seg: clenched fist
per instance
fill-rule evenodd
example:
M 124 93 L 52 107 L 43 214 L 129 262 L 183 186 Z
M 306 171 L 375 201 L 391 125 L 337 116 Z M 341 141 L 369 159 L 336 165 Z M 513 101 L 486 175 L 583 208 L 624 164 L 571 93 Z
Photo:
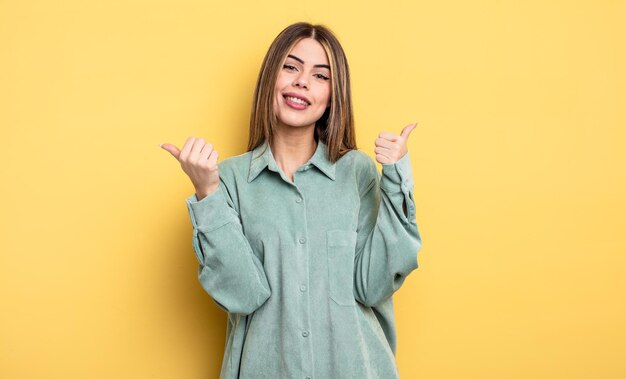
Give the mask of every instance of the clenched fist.
M 417 122 L 406 126 L 402 131 L 400 135 L 385 132 L 381 132 L 375 142 L 375 155 L 376 161 L 382 164 L 392 164 L 398 161 L 408 152 L 407 143 L 408 138 L 413 129 L 417 126 Z
M 209 142 L 207 144 L 203 138 L 189 137 L 180 151 L 175 145 L 165 143 L 161 145 L 163 149 L 171 153 L 179 162 L 184 172 L 188 175 L 192 182 L 196 192 L 197 199 L 200 200 L 216 191 L 219 186 L 219 175 L 217 163 L 218 157 L 218 153 Z

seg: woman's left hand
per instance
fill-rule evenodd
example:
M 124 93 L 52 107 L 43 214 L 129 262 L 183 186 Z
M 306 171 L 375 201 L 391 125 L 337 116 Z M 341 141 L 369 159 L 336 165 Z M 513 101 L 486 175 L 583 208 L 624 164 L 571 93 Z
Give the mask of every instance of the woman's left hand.
M 408 138 L 413 129 L 416 127 L 417 123 L 406 125 L 399 136 L 388 132 L 381 132 L 375 142 L 375 146 L 376 161 L 382 164 L 392 164 L 398 161 L 408 152 L 407 143 Z

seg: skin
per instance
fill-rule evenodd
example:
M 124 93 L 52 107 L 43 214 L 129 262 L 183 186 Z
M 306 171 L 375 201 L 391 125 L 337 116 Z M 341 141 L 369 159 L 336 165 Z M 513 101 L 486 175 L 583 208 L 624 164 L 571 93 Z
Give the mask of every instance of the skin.
M 298 42 L 288 54 L 294 57 L 287 57 L 283 67 L 279 73 L 274 91 L 274 110 L 279 120 L 273 139 L 270 143 L 276 162 L 286 176 L 293 181 L 293 173 L 311 158 L 316 148 L 314 136 L 315 123 L 322 115 L 329 104 L 331 92 L 330 70 L 321 66 L 329 64 L 325 51 L 320 43 L 309 37 Z M 196 197 L 200 200 L 216 191 L 219 186 L 218 153 L 211 144 L 202 139 L 190 136 L 180 150 L 173 144 L 165 143 L 160 146 L 178 160 L 183 170 L 189 177 L 196 191 Z M 408 152 L 407 141 L 416 124 L 409 124 L 398 135 L 382 131 L 375 141 L 375 160 L 382 164 L 391 164 L 397 162 Z M 309 104 L 305 107 L 291 102 L 283 96 L 287 93 L 306 97 Z
M 314 138 L 315 123 L 323 114 L 329 105 L 331 92 L 330 69 L 321 66 L 329 66 L 329 61 L 321 44 L 313 39 L 307 38 L 299 41 L 290 51 L 278 76 L 274 90 L 274 111 L 279 121 L 276 126 L 273 139 L 270 143 L 274 157 L 278 165 L 286 176 L 293 181 L 293 173 L 312 156 L 316 148 L 316 142 Z M 295 109 L 283 95 L 293 94 L 305 97 L 310 104 L 304 109 Z

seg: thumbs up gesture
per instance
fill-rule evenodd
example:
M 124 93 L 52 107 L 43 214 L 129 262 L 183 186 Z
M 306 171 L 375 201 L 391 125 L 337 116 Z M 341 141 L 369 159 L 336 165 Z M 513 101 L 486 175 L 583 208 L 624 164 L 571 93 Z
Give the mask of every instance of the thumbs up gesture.
M 219 186 L 219 175 L 217 163 L 218 153 L 209 142 L 207 144 L 203 138 L 189 137 L 180 151 L 175 145 L 169 144 L 162 144 L 160 147 L 167 151 L 175 158 L 179 161 L 184 172 L 189 176 L 196 191 L 196 198 L 200 200 L 216 191 Z
M 407 141 L 410 134 L 417 125 L 417 122 L 406 126 L 402 131 L 400 135 L 396 135 L 388 132 L 381 132 L 375 142 L 375 155 L 376 161 L 382 164 L 393 164 L 399 160 L 408 152 Z

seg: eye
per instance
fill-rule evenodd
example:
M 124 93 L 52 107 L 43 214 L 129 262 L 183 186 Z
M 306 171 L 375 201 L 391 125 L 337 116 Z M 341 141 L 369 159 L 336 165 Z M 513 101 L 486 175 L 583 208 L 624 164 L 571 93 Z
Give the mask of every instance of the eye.
M 316 73 L 318 74 L 314 74 L 315 77 L 319 79 L 321 79 L 325 81 L 329 80 L 330 78 L 320 73 Z
M 288 71 L 292 71 L 296 70 L 296 67 L 292 65 L 288 64 L 284 64 L 283 67 L 285 69 L 290 70 Z

